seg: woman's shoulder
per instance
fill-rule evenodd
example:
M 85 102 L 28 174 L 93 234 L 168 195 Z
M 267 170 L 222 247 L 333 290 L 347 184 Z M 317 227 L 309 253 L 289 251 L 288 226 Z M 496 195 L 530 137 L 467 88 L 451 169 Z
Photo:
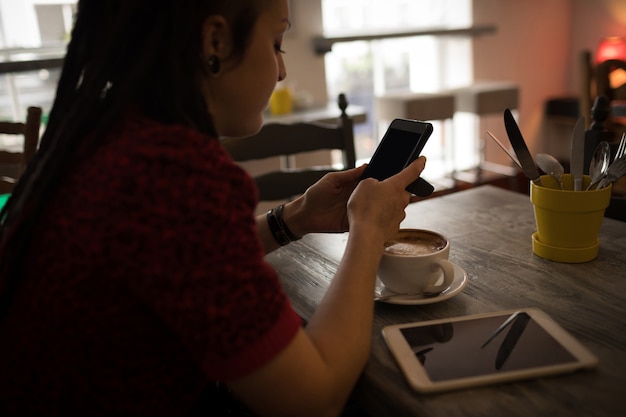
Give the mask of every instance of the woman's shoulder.
M 162 169 L 183 169 L 190 174 L 196 171 L 217 170 L 221 173 L 220 177 L 231 176 L 239 177 L 246 176 L 244 172 L 233 160 L 221 144 L 219 138 L 205 134 L 189 126 L 181 124 L 169 124 L 160 122 L 135 112 L 131 112 L 126 115 L 120 127 L 111 131 L 112 138 L 106 140 L 109 151 L 116 160 L 123 161 L 127 159 L 136 163 L 143 161 L 162 165 Z
M 148 156 L 158 155 L 164 157 L 171 156 L 172 158 L 183 157 L 190 161 L 200 158 L 206 159 L 208 155 L 217 159 L 223 159 L 226 154 L 220 143 L 219 139 L 201 132 L 187 125 L 176 123 L 165 123 L 155 120 L 135 111 L 128 111 L 116 129 L 112 129 L 111 134 L 120 144 L 127 151 L 131 150 L 136 152 L 145 151 Z M 231 158 L 224 158 L 228 161 Z
M 218 195 L 231 200 L 235 193 L 249 208 L 256 205 L 256 193 L 254 183 L 248 174 L 233 161 L 218 139 L 181 124 L 168 124 L 159 122 L 134 112 L 126 114 L 125 118 L 114 126 L 104 138 L 98 151 L 81 161 L 77 171 L 77 181 L 83 179 L 115 194 L 117 198 L 139 198 L 139 194 L 177 195 L 183 201 L 197 200 L 202 195 L 210 196 L 214 200 Z

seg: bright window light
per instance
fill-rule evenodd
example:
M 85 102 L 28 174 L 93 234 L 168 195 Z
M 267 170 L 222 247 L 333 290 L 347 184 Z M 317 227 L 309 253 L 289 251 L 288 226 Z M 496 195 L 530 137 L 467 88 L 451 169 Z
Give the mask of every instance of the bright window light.
M 366 107 L 369 116 L 368 123 L 355 126 L 357 160 L 368 161 L 387 127 L 376 120 L 375 96 L 396 91 L 434 92 L 469 84 L 473 81 L 471 38 L 447 36 L 414 36 L 371 41 L 359 41 L 334 44 L 331 52 L 325 55 L 326 74 L 328 94 L 331 98 L 342 92 L 346 93 L 351 104 Z M 472 0 L 322 0 L 322 10 L 324 33 L 326 37 L 426 30 L 432 28 L 459 28 L 472 26 Z M 475 135 L 475 122 L 472 118 L 455 117 L 453 121 L 433 121 L 435 131 L 423 152 L 429 160 L 424 176 L 428 178 L 442 177 L 455 170 L 461 170 L 476 166 L 480 160 Z

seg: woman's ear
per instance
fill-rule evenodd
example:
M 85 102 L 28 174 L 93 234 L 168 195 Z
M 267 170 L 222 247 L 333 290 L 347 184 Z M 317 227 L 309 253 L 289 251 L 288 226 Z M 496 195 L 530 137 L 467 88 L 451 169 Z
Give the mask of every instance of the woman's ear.
M 228 23 L 224 17 L 220 15 L 211 15 L 205 19 L 202 29 L 202 53 L 203 57 L 207 58 L 214 56 L 222 60 L 224 60 L 228 58 L 231 52 L 231 45 L 232 43 L 230 29 Z

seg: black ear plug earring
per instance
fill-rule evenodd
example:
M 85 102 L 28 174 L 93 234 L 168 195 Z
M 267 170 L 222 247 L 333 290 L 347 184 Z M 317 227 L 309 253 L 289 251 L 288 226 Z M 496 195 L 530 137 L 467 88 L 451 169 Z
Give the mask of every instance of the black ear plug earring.
M 207 67 L 210 72 L 214 75 L 218 74 L 220 72 L 221 68 L 221 63 L 219 58 L 215 55 L 210 55 L 207 61 Z

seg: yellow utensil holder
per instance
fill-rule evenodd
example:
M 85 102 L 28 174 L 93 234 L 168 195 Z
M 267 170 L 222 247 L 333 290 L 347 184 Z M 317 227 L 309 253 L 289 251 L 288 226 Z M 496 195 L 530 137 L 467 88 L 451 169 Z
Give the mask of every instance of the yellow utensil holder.
M 541 185 L 537 185 L 531 182 L 530 198 L 533 205 L 537 229 L 532 237 L 533 251 L 537 256 L 554 261 L 569 263 L 579 263 L 591 261 L 597 257 L 599 246 L 599 234 L 605 210 L 609 206 L 611 195 L 611 185 L 600 190 L 585 191 L 573 191 L 573 180 L 570 174 L 563 174 L 563 191 L 553 177 L 546 175 L 541 177 Z M 583 190 L 587 187 L 591 180 L 589 176 L 583 176 Z

